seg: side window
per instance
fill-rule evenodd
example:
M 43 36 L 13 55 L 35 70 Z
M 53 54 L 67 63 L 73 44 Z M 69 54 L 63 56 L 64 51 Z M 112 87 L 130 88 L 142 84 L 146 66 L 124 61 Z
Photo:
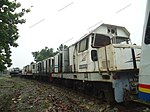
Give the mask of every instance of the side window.
M 54 59 L 52 59 L 52 72 L 54 72 L 55 68 L 54 70 L 55 66 L 54 63 Z
M 49 59 L 49 63 L 48 61 L 49 64 L 49 67 L 51 67 L 51 59 Z
M 48 60 L 46 60 L 46 69 L 48 66 Z
M 145 36 L 145 41 L 144 39 L 145 44 L 150 44 L 150 12 L 149 15 L 147 24 Z
M 32 68 L 35 69 L 35 65 L 32 65 Z
M 88 44 L 89 38 L 85 38 L 79 42 L 79 52 L 82 52 L 88 49 Z
M 91 57 L 92 61 L 97 61 L 98 59 L 97 55 L 97 51 L 96 50 L 92 50 L 91 53 Z
M 43 70 L 41 69 L 42 65 L 41 67 L 41 62 L 39 62 L 38 65 L 38 71 L 39 71 Z

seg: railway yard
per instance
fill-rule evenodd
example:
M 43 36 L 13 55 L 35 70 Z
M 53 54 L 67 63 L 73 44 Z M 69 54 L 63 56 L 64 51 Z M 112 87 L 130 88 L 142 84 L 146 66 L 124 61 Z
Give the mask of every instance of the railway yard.
M 7 75 L 8 76 L 0 76 L 0 111 L 3 112 L 150 112 L 150 108 L 147 106 L 136 103 L 117 104 L 112 105 L 104 101 L 101 101 L 97 99 L 69 89 L 63 87 L 57 86 L 51 83 L 45 83 L 33 80 L 24 79 L 24 78 L 15 77 L 11 77 Z
M 14 64 L 10 58 L 11 54 L 10 46 L 17 48 L 18 44 L 14 42 L 18 39 L 19 35 L 18 30 L 16 25 L 19 23 L 25 23 L 24 19 L 19 20 L 17 16 L 21 17 L 30 10 L 23 8 L 21 13 L 15 14 L 14 10 L 20 7 L 21 3 L 7 3 L 15 7 L 15 9 L 9 8 L 4 1 L 0 8 L 2 13 L 9 12 L 6 15 L 12 19 L 11 12 L 13 12 L 18 19 L 13 22 L 12 20 L 9 27 L 9 18 L 5 20 L 5 14 L 0 21 L 1 25 L 3 29 L 0 33 L 4 39 L 0 45 L 0 112 L 150 112 L 150 60 L 149 56 L 150 42 L 150 2 L 146 0 L 145 7 L 145 16 L 142 28 L 142 45 L 138 45 L 131 41 L 134 36 L 127 27 L 113 24 L 103 23 L 108 21 L 102 21 L 89 28 L 88 31 L 74 43 L 66 44 L 70 39 L 59 46 L 56 52 L 53 52 L 54 48 L 50 48 L 46 47 L 40 51 L 31 52 L 35 60 L 24 65 L 19 69 L 20 65 L 14 66 Z M 114 13 L 116 14 L 129 7 L 132 3 Z M 70 32 L 71 36 L 75 34 L 66 29 L 65 31 Z M 27 61 L 29 57 L 26 59 L 22 58 L 20 62 L 26 60 Z M 42 41 L 46 46 L 46 44 L 43 37 Z M 35 46 L 38 41 L 33 41 Z M 13 23 L 15 29 L 11 28 Z M 12 40 L 6 39 L 16 37 Z M 51 41 L 47 44 L 51 46 Z M 13 68 L 9 68 L 12 64 L 13 64 Z M 68 29 L 74 30 L 72 27 Z M 134 27 L 134 24 L 130 24 Z M 53 36 L 57 38 L 57 35 Z M 69 6 L 68 4 L 65 8 Z M 4 22 L 8 20 L 8 22 Z M 58 24 L 62 26 L 64 25 Z

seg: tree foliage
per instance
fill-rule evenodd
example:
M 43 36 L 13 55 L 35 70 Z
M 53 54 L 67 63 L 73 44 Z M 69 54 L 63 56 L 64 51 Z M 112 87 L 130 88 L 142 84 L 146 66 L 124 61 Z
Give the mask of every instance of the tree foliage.
M 32 52 L 33 58 L 34 56 L 34 61 L 38 62 L 39 61 L 43 60 L 47 58 L 52 57 L 58 53 L 58 52 L 63 51 L 63 46 L 62 43 L 59 47 L 59 49 L 58 47 L 56 52 L 54 52 L 54 50 L 55 49 L 46 47 L 40 51 L 38 51 Z M 65 46 L 64 44 L 64 49 L 67 48 L 66 44 Z
M 17 38 L 18 40 L 19 35 L 17 27 L 18 23 L 19 24 L 25 23 L 25 19 L 22 19 L 22 17 L 23 17 L 25 13 L 30 12 L 30 10 L 28 9 L 21 9 L 21 11 L 17 10 L 16 12 L 16 9 L 20 9 L 21 4 L 16 2 L 16 0 L 14 1 L 4 0 L 0 0 L 0 71 L 2 71 L 7 68 L 5 67 L 10 67 L 12 65 L 10 57 L 11 57 L 11 51 L 10 47 L 13 46 L 11 47 L 16 47 L 19 45 L 16 42 Z
M 46 58 L 54 56 L 56 54 L 53 49 L 54 48 L 50 48 L 50 49 L 47 47 L 46 47 L 40 51 L 38 51 L 32 52 L 32 54 L 34 58 L 34 59 L 36 62 L 46 59 Z

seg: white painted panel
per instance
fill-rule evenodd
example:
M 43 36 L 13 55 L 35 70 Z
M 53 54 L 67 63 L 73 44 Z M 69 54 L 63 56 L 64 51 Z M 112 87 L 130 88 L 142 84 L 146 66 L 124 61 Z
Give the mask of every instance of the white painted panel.
M 58 72 L 58 55 L 60 54 L 58 54 L 54 56 L 54 71 L 57 72 Z

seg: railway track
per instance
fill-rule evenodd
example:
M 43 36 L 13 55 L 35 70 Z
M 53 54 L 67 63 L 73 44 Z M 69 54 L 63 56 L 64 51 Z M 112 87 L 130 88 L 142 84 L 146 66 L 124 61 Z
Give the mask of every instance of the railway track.
M 148 104 L 142 102 L 138 100 L 129 101 L 121 103 L 111 102 L 107 102 L 106 99 L 99 99 L 101 98 L 94 96 L 89 95 L 91 94 L 87 94 L 83 92 L 82 93 L 78 91 L 70 89 L 71 88 L 67 88 L 63 86 L 63 87 L 59 85 L 54 84 L 56 85 L 54 86 L 60 87 L 64 89 L 66 89 L 66 91 L 70 91 L 81 96 L 86 99 L 90 99 L 94 102 L 98 102 L 96 103 L 100 105 L 105 105 L 105 107 L 103 107 L 102 112 L 110 112 L 110 110 L 114 110 L 111 112 L 115 111 L 113 112 L 150 112 L 150 104 L 146 103 Z
M 150 112 L 150 105 L 141 103 L 142 102 L 136 101 L 128 101 L 128 102 L 117 104 L 114 106 L 116 107 L 123 112 Z
M 68 97 L 67 98 L 71 103 L 72 104 L 78 104 L 78 97 L 77 100 L 71 99 L 70 96 L 66 95 L 69 93 L 73 95 L 74 94 L 75 94 L 79 97 L 82 97 L 82 100 L 84 100 L 88 102 L 92 101 L 93 102 L 97 102 L 93 104 L 95 104 L 103 107 L 100 112 L 110 112 L 110 110 L 113 110 L 115 112 L 150 112 L 150 106 L 149 104 L 145 104 L 139 101 L 140 100 L 129 101 L 122 103 L 111 102 L 107 102 L 107 100 L 102 97 L 98 97 L 94 95 L 90 94 L 87 94 L 87 92 L 80 90 L 82 89 L 78 90 L 77 88 L 70 88 L 73 86 L 67 86 L 67 87 L 63 84 L 58 83 L 58 82 L 56 83 L 52 82 L 54 83 L 50 83 L 52 85 L 56 87 L 58 87 L 62 89 L 64 91 L 65 91 L 66 96 L 64 97 Z M 49 82 L 50 81 L 43 79 L 45 80 L 37 80 L 41 83 L 45 83 L 49 84 Z M 29 79 L 31 79 L 30 77 Z

